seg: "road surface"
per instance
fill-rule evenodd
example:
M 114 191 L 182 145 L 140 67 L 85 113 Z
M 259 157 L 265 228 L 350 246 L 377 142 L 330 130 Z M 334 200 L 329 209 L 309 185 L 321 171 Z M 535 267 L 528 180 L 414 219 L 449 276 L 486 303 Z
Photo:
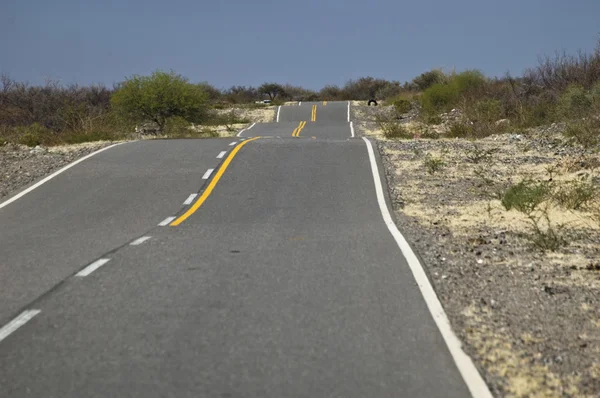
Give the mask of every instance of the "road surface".
M 141 141 L 123 144 L 92 156 L 0 210 L 0 397 L 466 397 L 478 394 L 442 333 L 394 236 L 382 218 L 382 195 L 378 198 L 368 142 L 354 136 L 349 120 L 348 104 L 330 102 L 281 107 L 278 123 L 258 124 L 233 139 Z

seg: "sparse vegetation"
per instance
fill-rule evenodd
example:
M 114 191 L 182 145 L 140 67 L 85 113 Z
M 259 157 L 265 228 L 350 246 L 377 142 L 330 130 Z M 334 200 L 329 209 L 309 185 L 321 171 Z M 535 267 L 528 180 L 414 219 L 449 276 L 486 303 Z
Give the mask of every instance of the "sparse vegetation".
M 427 153 L 424 158 L 423 162 L 426 169 L 427 173 L 431 175 L 441 170 L 446 164 L 442 158 L 434 156 L 434 155 Z

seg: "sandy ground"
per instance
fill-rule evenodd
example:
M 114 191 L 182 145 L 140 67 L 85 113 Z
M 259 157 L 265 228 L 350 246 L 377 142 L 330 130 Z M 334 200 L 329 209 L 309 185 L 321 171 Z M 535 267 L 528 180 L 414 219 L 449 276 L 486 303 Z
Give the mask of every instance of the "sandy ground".
M 579 210 L 566 210 L 555 205 L 548 209 L 552 225 L 564 225 L 563 235 L 569 243 L 555 252 L 545 252 L 532 246 L 529 236 L 533 234 L 531 224 L 525 215 L 515 210 L 506 211 L 494 194 L 524 179 L 560 182 L 586 179 L 600 186 L 598 175 L 600 160 L 598 153 L 586 152 L 572 145 L 552 128 L 532 132 L 530 136 L 506 134 L 475 141 L 458 139 L 422 140 L 384 140 L 369 116 L 376 110 L 358 106 L 353 108 L 353 116 L 360 133 L 376 138 L 383 161 L 398 224 L 423 259 L 431 280 L 465 349 L 481 370 L 495 395 L 501 397 L 600 397 L 600 216 L 598 203 Z M 443 165 L 431 175 L 427 169 L 428 159 L 438 159 Z

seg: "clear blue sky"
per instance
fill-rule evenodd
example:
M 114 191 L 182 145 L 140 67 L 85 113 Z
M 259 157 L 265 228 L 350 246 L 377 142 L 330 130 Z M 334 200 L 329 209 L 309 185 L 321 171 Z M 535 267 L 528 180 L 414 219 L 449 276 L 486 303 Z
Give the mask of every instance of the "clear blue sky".
M 40 83 L 49 77 L 65 83 L 100 83 L 111 85 L 133 74 L 147 74 L 156 69 L 174 70 L 196 82 L 206 81 L 220 88 L 236 85 L 258 85 L 265 81 L 296 84 L 315 89 L 327 84 L 343 84 L 349 79 L 368 75 L 402 81 L 409 80 L 424 71 L 436 67 L 464 69 L 478 68 L 488 75 L 503 75 L 507 70 L 519 75 L 525 67 L 536 65 L 538 55 L 551 54 L 556 50 L 593 50 L 600 35 L 600 0 L 412 0 L 306 0 L 288 1 L 258 0 L 160 0 L 0 0 L 0 71 L 18 80 Z

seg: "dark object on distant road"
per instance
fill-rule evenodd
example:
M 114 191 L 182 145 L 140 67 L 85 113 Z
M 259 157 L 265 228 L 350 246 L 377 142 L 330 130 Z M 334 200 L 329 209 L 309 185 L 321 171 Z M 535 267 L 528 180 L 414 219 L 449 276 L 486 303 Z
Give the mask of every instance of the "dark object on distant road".
M 373 104 L 375 106 L 379 105 L 378 104 L 376 100 L 374 99 L 370 99 L 368 102 L 368 106 L 371 106 Z

